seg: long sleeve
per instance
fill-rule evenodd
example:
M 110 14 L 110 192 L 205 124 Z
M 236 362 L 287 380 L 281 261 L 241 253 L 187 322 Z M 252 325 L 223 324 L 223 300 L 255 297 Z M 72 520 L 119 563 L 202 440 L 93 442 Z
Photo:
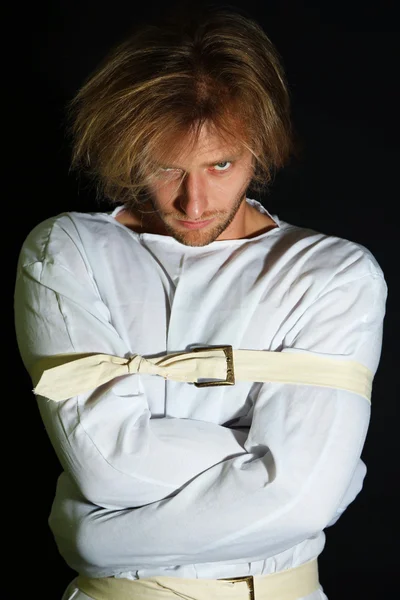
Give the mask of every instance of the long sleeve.
M 196 475 L 221 461 L 233 456 L 246 453 L 242 446 L 246 436 L 214 423 L 188 419 L 166 418 L 151 419 L 151 412 L 137 375 L 115 381 L 89 393 L 57 403 L 38 396 L 39 409 L 48 434 L 63 467 L 86 499 L 91 503 L 109 508 L 142 506 L 173 494 Z M 18 344 L 25 367 L 31 374 L 34 363 L 43 357 L 61 354 L 92 352 L 130 356 L 131 349 L 115 328 L 108 308 L 102 300 L 82 255 L 82 251 L 64 230 L 50 221 L 43 224 L 30 234 L 21 251 L 15 287 L 15 322 Z M 160 396 L 164 396 L 164 380 L 157 382 Z M 132 311 L 140 310 L 140 306 L 134 304 Z
M 89 506 L 76 495 L 65 479 L 60 481 L 61 510 L 51 524 L 61 538 L 63 527 L 74 526 L 79 553 L 99 572 L 116 572 L 123 567 L 176 565 L 218 561 L 254 561 L 275 555 L 318 533 L 335 520 L 346 502 L 346 495 L 355 493 L 350 484 L 360 464 L 360 457 L 367 433 L 371 407 L 364 397 L 341 390 L 320 387 L 269 383 L 261 385 L 255 401 L 251 428 L 245 446 L 248 454 L 226 460 L 203 472 L 172 498 L 133 510 L 107 511 Z M 329 279 L 317 298 L 310 303 L 287 332 L 281 351 L 308 353 L 358 361 L 375 373 L 379 363 L 387 288 L 381 272 L 367 268 L 361 276 L 354 277 L 352 266 L 346 265 Z M 73 561 L 64 548 L 64 554 L 71 565 Z

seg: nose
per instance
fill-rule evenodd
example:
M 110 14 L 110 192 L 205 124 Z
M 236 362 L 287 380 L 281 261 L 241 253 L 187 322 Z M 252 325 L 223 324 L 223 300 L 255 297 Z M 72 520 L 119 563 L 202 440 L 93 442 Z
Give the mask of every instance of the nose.
M 187 216 L 191 220 L 199 220 L 203 214 L 207 209 L 208 205 L 207 192 L 207 185 L 205 180 L 201 173 L 187 173 L 184 179 L 182 189 L 182 194 L 179 198 L 179 207 Z

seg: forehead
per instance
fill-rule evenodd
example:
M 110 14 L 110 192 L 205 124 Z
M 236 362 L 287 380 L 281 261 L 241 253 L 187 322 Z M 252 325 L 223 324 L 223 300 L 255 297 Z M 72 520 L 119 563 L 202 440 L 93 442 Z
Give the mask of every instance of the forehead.
M 178 136 L 174 136 L 166 141 L 165 150 L 161 153 L 157 152 L 155 158 L 156 162 L 170 166 L 176 166 L 182 168 L 190 168 L 210 165 L 223 160 L 234 159 L 240 158 L 244 152 L 244 148 L 240 141 L 232 135 L 223 135 L 205 125 L 201 128 L 197 138 L 189 134 L 185 134 Z

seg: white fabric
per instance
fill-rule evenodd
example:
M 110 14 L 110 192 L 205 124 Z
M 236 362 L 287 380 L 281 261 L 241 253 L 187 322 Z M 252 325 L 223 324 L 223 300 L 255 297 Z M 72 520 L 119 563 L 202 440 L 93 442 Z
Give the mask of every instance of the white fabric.
M 333 524 L 361 490 L 366 468 L 360 457 L 370 419 L 370 407 L 365 398 L 347 391 L 313 386 L 241 382 L 233 386 L 205 388 L 152 376 L 130 375 L 60 403 L 37 397 L 43 421 L 65 471 L 60 477 L 49 522 L 61 553 L 70 567 L 87 576 L 144 577 L 154 575 L 215 578 L 265 574 L 296 566 L 319 555 L 325 544 L 324 528 Z M 45 220 L 30 233 L 21 251 L 16 284 L 15 305 L 17 339 L 24 364 L 30 373 L 36 360 L 53 354 L 97 352 L 125 357 L 187 350 L 191 344 L 230 345 L 234 348 L 318 354 L 358 361 L 375 373 L 379 362 L 387 289 L 382 270 L 369 250 L 356 243 L 291 225 L 273 217 L 279 226 L 253 239 L 218 241 L 203 247 L 188 247 L 167 236 L 135 233 L 115 220 L 118 209 L 110 213 L 67 213 Z M 318 591 L 310 600 L 323 598 Z M 248 200 L 263 211 L 261 204 Z

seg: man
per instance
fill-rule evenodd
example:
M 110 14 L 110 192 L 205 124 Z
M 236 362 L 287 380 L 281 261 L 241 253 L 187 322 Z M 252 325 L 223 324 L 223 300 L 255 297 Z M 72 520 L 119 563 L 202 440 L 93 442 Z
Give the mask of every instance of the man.
M 224 10 L 208 10 L 193 22 L 178 19 L 138 30 L 105 61 L 80 90 L 72 106 L 73 165 L 90 171 L 102 193 L 117 205 L 111 212 L 63 213 L 38 224 L 24 242 L 19 260 L 15 296 L 16 332 L 22 359 L 32 378 L 41 416 L 64 470 L 59 480 L 49 523 L 61 554 L 79 576 L 66 590 L 63 600 L 152 599 L 158 598 L 316 600 L 326 598 L 318 579 L 317 558 L 324 546 L 324 528 L 332 526 L 361 490 L 366 468 L 360 457 L 369 423 L 372 380 L 379 363 L 387 289 L 382 270 L 370 252 L 359 244 L 286 223 L 247 196 L 247 189 L 261 189 L 291 153 L 289 103 L 284 77 L 276 52 L 261 28 L 252 19 Z

